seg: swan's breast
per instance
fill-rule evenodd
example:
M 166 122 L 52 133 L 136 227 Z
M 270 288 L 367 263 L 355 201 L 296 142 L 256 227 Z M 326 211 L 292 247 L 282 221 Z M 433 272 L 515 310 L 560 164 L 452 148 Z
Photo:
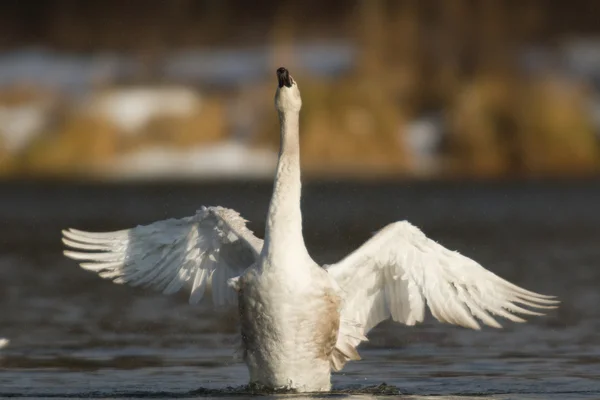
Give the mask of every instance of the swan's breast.
M 304 386 L 314 383 L 321 387 L 329 387 L 330 360 L 336 344 L 340 322 L 340 298 L 332 287 L 327 287 L 327 281 L 316 280 L 309 285 L 303 285 L 299 288 L 291 282 L 285 282 L 263 274 L 251 273 L 243 277 L 239 293 L 239 307 L 244 358 L 250 370 L 251 380 L 274 386 L 287 385 L 292 381 L 296 385 Z

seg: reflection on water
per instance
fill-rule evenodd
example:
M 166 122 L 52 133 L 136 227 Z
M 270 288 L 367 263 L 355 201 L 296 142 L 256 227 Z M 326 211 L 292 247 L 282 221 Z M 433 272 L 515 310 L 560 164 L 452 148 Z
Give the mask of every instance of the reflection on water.
M 306 184 L 303 206 L 308 247 L 320 262 L 332 262 L 367 238 L 371 232 L 396 219 L 409 219 L 442 244 L 472 256 L 494 272 L 533 291 L 558 295 L 563 302 L 559 310 L 525 324 L 506 323 L 503 330 L 486 329 L 476 332 L 437 323 L 430 319 L 418 328 L 385 324 L 371 333 L 370 341 L 359 349 L 364 360 L 351 363 L 332 379 L 337 395 L 363 399 L 399 392 L 412 399 L 441 395 L 457 398 L 478 395 L 498 399 L 521 398 L 598 398 L 600 394 L 600 267 L 600 188 L 594 181 L 575 184 L 417 184 Z M 257 222 L 251 227 L 261 233 L 271 184 L 234 183 L 226 185 L 115 186 L 31 185 L 6 184 L 0 187 L 0 336 L 10 339 L 10 345 L 0 350 L 0 396 L 59 397 L 185 397 L 212 396 L 241 398 L 248 393 L 239 388 L 247 382 L 246 367 L 232 358 L 236 329 L 235 315 L 217 315 L 204 306 L 188 307 L 185 294 L 168 297 L 143 290 L 114 285 L 82 270 L 60 255 L 60 227 L 75 226 L 84 229 L 117 229 L 172 216 L 179 217 L 193 213 L 201 205 L 220 204 L 238 209 L 244 216 Z

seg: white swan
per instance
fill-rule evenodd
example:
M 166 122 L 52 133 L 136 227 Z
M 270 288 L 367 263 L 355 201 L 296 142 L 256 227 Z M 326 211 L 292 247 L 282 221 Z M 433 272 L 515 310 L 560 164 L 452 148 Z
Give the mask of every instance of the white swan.
M 272 388 L 289 388 L 301 391 L 325 391 L 330 389 L 330 370 L 338 371 L 350 360 L 360 360 L 356 347 L 373 327 L 389 318 L 411 326 L 423 320 L 427 303 L 435 319 L 479 330 L 478 320 L 493 327 L 501 327 L 492 315 L 503 317 L 516 322 L 524 322 L 515 314 L 542 315 L 524 308 L 553 308 L 557 302 L 553 298 L 525 290 L 502 279 L 468 258 L 447 249 L 426 237 L 419 229 L 404 221 L 388 225 L 357 250 L 338 263 L 322 268 L 312 260 L 303 241 L 300 202 L 301 191 L 299 153 L 299 114 L 302 103 L 298 86 L 285 68 L 279 68 L 275 103 L 281 126 L 281 145 L 273 192 L 268 214 L 264 242 L 247 229 L 244 219 L 235 211 L 220 207 L 202 208 L 192 217 L 167 220 L 116 232 L 94 233 L 71 229 L 62 232 L 64 244 L 79 251 L 65 251 L 66 256 L 82 262 L 81 266 L 117 283 L 151 287 L 168 294 L 178 291 L 186 284 L 191 288 L 190 303 L 198 303 L 210 287 L 215 305 L 238 305 L 244 358 L 249 370 L 251 381 Z

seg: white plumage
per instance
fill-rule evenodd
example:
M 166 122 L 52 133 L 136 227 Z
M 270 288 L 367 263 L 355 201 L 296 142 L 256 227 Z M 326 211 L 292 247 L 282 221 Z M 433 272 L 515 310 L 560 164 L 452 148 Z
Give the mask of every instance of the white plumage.
M 501 328 L 495 317 L 502 317 L 515 322 L 525 322 L 519 315 L 542 315 L 530 309 L 554 308 L 558 302 L 551 296 L 545 296 L 521 288 L 497 276 L 470 259 L 447 249 L 426 237 L 419 229 L 404 221 L 390 224 L 354 252 L 336 264 L 322 268 L 312 260 L 304 244 L 300 209 L 299 116 L 301 100 L 297 85 L 285 69 L 279 68 L 275 103 L 281 126 L 281 151 L 266 226 L 265 240 L 258 239 L 246 226 L 246 221 L 235 211 L 220 207 L 204 207 L 191 217 L 167 220 L 118 232 L 94 233 L 70 229 L 63 232 L 63 243 L 76 251 L 65 251 L 65 255 L 80 262 L 82 267 L 116 283 L 153 288 L 169 295 L 186 287 L 190 292 L 189 303 L 196 304 L 210 289 L 214 304 L 219 306 L 238 305 L 244 357 L 249 369 L 251 382 L 274 388 L 289 388 L 301 391 L 322 391 L 330 389 L 330 370 L 339 371 L 347 361 L 361 359 L 355 349 L 372 327 L 389 318 L 409 326 L 424 321 L 426 304 L 434 317 L 440 321 L 479 330 L 481 324 Z
M 104 233 L 85 232 L 72 229 L 63 231 L 63 243 L 70 247 L 91 252 L 64 251 L 65 255 L 76 260 L 87 261 L 80 264 L 82 268 L 96 272 L 103 278 L 112 280 L 116 283 L 153 288 L 167 294 L 175 293 L 187 284 L 190 289 L 190 304 L 196 304 L 201 300 L 207 287 L 211 286 L 214 304 L 221 306 L 235 303 L 236 293 L 228 288 L 228 280 L 239 275 L 257 259 L 262 247 L 262 240 L 258 239 L 245 226 L 246 221 L 233 210 L 220 207 L 201 208 L 194 216 L 181 219 L 171 219 L 126 230 Z
M 553 308 L 556 303 L 551 296 L 544 296 L 521 288 L 488 271 L 474 261 L 454 251 L 449 250 L 429 239 L 417 228 L 405 221 L 388 225 L 362 246 L 339 263 L 329 266 L 327 270 L 346 292 L 346 307 L 342 315 L 360 322 L 367 332 L 382 321 L 389 318 L 407 325 L 413 325 L 423 321 L 426 303 L 435 317 L 439 321 L 475 329 L 481 329 L 477 319 L 489 326 L 502 328 L 492 315 L 500 316 L 515 322 L 526 322 L 514 314 L 542 315 L 519 306 L 519 304 L 536 308 Z

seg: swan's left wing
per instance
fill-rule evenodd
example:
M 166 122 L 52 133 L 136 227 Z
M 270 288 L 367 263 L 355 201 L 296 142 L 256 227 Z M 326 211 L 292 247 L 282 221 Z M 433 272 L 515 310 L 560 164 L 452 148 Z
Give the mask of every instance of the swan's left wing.
M 404 221 L 388 225 L 362 246 L 337 264 L 329 265 L 327 269 L 345 294 L 345 302 L 342 312 L 342 318 L 361 325 L 364 334 L 382 321 L 389 318 L 407 325 L 423 322 L 427 303 L 433 316 L 440 321 L 480 330 L 479 320 L 485 324 L 497 328 L 502 327 L 493 316 L 500 316 L 516 322 L 525 322 L 517 314 L 542 315 L 523 307 L 538 308 L 553 308 L 556 303 L 553 296 L 545 296 L 521 288 L 501 278 L 484 268 L 476 262 L 429 239 L 417 228 Z M 337 346 L 344 345 L 344 338 L 340 336 Z M 348 339 L 351 345 L 358 344 L 356 340 Z
M 72 229 L 63 231 L 63 243 L 73 249 L 64 252 L 65 256 L 79 261 L 82 268 L 98 273 L 101 277 L 112 280 L 116 283 L 153 288 L 167 294 L 175 293 L 186 286 L 190 289 L 190 303 L 197 303 L 202 299 L 207 288 L 211 288 L 213 300 L 216 305 L 236 304 L 237 293 L 228 284 L 229 279 L 236 277 L 255 262 L 261 252 L 263 241 L 255 236 L 246 226 L 246 222 L 236 211 L 221 207 L 204 207 L 193 216 L 180 219 L 171 219 L 120 231 L 100 233 L 79 231 Z

